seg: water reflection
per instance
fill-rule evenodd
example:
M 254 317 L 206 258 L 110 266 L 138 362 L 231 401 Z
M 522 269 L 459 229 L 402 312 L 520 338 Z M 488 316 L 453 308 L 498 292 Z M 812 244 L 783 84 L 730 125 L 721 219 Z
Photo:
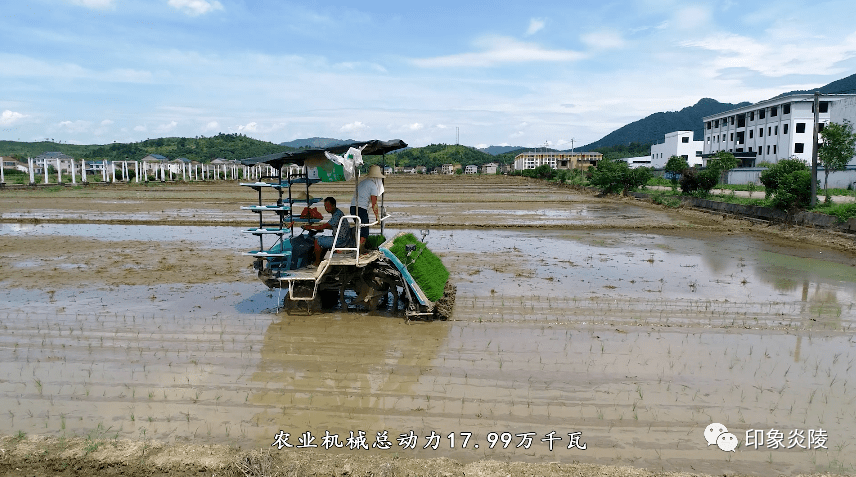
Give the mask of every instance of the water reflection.
M 270 437 L 282 429 L 296 437 L 307 430 L 318 436 L 325 432 L 338 433 L 342 440 L 350 431 L 365 430 L 372 439 L 376 433 L 385 429 L 396 436 L 412 421 L 413 414 L 429 405 L 430 399 L 423 394 L 425 384 L 420 381 L 430 376 L 431 366 L 441 348 L 446 347 L 450 325 L 446 323 L 418 323 L 409 325 L 399 318 L 381 315 L 343 314 L 338 313 L 297 316 L 280 313 L 280 318 L 269 326 L 264 334 L 261 358 L 249 380 L 265 390 L 250 394 L 249 403 L 262 408 L 251 420 L 270 431 Z

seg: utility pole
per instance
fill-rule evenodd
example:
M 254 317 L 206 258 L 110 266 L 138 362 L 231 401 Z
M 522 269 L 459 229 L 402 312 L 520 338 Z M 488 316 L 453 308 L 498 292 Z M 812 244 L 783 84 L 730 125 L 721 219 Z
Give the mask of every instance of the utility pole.
M 456 127 L 456 145 L 459 145 L 459 127 Z
M 818 151 L 818 138 L 819 106 L 819 92 L 815 90 L 813 108 L 814 113 L 814 117 L 812 153 L 811 192 L 811 196 L 810 205 L 812 208 L 816 206 L 817 196 L 817 173 Z

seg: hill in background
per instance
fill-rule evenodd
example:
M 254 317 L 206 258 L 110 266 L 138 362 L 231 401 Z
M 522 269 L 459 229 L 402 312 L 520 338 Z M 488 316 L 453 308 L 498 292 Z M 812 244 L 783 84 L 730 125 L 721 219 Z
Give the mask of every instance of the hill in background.
M 387 154 L 385 160 L 387 165 L 399 167 L 404 167 L 422 165 L 432 169 L 450 163 L 456 163 L 464 165 L 480 165 L 492 162 L 497 162 L 494 156 L 471 147 L 459 145 L 434 144 L 419 148 L 411 148 L 392 154 Z M 382 160 L 380 156 L 365 157 L 367 164 L 377 164 Z
M 703 98 L 694 105 L 684 108 L 680 111 L 655 113 L 619 128 L 601 139 L 578 149 L 579 150 L 598 150 L 603 147 L 634 143 L 649 144 L 655 144 L 663 141 L 665 134 L 680 130 L 692 130 L 697 141 L 703 136 L 703 117 L 719 113 L 750 104 L 746 102 L 736 104 L 722 103 L 710 98 Z
M 333 138 L 313 137 L 311 138 L 296 139 L 292 141 L 284 142 L 280 143 L 281 146 L 284 146 L 297 149 L 304 148 L 323 148 L 356 142 L 357 141 L 351 139 L 343 140 Z
M 61 152 L 77 159 L 98 160 L 139 160 L 150 154 L 159 154 L 171 159 L 183 157 L 193 161 L 206 162 L 219 158 L 231 160 L 258 156 L 295 149 L 263 141 L 253 139 L 241 134 L 221 134 L 211 137 L 199 137 L 193 138 L 175 137 L 151 139 L 134 143 L 115 143 L 107 145 L 76 145 L 51 142 L 28 142 L 0 141 L 0 155 L 11 156 L 24 160 L 28 157 L 36 157 L 46 152 Z
M 479 148 L 478 150 L 495 156 L 513 151 L 520 150 L 526 150 L 521 146 L 491 146 L 484 148 Z
M 847 77 L 835 81 L 816 89 L 818 91 L 823 94 L 856 94 L 856 73 Z M 812 94 L 816 90 L 795 90 L 778 96 L 784 96 L 794 94 Z

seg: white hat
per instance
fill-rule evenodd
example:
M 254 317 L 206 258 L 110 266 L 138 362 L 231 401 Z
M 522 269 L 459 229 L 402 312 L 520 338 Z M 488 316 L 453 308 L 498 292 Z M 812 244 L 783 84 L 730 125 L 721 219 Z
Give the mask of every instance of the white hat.
M 370 168 L 368 173 L 366 177 L 369 178 L 380 178 L 382 179 L 386 177 L 382 174 L 380 166 L 376 165 L 372 165 Z

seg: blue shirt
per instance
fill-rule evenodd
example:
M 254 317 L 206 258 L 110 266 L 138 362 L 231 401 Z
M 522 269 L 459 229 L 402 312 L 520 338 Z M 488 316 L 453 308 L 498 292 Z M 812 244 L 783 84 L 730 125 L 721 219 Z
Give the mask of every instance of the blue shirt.
M 344 214 L 340 209 L 336 208 L 332 213 L 332 217 L 328 223 L 332 229 L 334 237 L 336 236 L 337 227 L 339 227 L 340 219 L 342 223 L 342 226 L 338 236 L 335 241 L 336 247 L 352 247 L 353 243 L 350 225 L 348 220 L 341 220 Z

